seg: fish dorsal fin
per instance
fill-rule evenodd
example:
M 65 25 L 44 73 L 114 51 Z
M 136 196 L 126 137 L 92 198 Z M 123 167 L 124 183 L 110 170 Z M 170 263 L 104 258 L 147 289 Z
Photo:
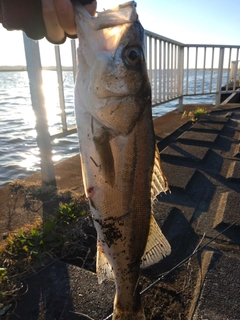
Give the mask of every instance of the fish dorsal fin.
M 98 279 L 98 283 L 101 284 L 104 280 L 109 279 L 113 280 L 114 278 L 114 274 L 111 266 L 107 259 L 105 254 L 100 244 L 98 244 L 97 249 L 97 257 L 96 266 Z
M 141 264 L 141 268 L 145 268 L 160 261 L 162 259 L 171 253 L 171 249 L 170 245 L 159 227 L 153 215 L 151 215 L 150 224 L 149 234 L 145 250 L 142 259 Z
M 155 150 L 155 154 L 154 165 L 152 174 L 152 178 L 151 191 L 152 200 L 154 200 L 158 194 L 162 192 L 166 193 L 169 189 L 167 181 L 165 176 L 163 172 L 161 167 L 160 156 L 157 145 L 156 143 Z

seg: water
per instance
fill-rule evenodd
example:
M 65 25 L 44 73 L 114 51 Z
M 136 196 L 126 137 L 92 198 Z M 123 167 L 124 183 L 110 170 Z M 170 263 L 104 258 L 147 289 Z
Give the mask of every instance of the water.
M 20 179 L 40 170 L 40 165 L 39 152 L 36 141 L 35 122 L 35 117 L 32 109 L 29 89 L 27 72 L 0 72 L 0 187 L 10 182 L 15 179 Z M 48 117 L 50 134 L 56 133 L 56 131 L 61 129 L 60 107 L 59 104 L 57 78 L 56 72 L 43 70 L 43 88 L 45 95 L 45 100 Z M 78 144 L 77 133 L 63 138 L 53 140 L 53 161 L 56 163 L 66 159 L 78 153 Z M 68 126 L 72 126 L 75 124 L 74 111 L 74 99 L 73 94 L 74 88 L 74 84 L 72 72 L 64 70 L 63 75 L 65 94 L 65 100 Z M 153 116 L 157 117 L 177 108 L 178 101 L 175 100 L 153 108 Z M 214 96 L 209 95 L 207 96 L 197 96 L 184 99 L 184 103 L 214 103 Z
M 40 170 L 40 165 L 39 152 L 36 141 L 35 122 L 35 118 L 31 104 L 31 100 L 28 83 L 29 83 L 27 72 L 0 72 L 0 187 L 15 179 L 20 179 Z M 45 94 L 46 106 L 49 122 L 49 131 L 52 134 L 61 129 L 61 123 L 58 93 L 57 77 L 56 72 L 50 71 L 43 71 L 43 89 Z M 53 159 L 54 163 L 64 160 L 78 153 L 78 144 L 77 133 L 63 138 L 53 140 Z M 69 127 L 75 124 L 73 100 L 73 79 L 72 72 L 64 72 L 63 76 L 65 92 L 66 111 Z

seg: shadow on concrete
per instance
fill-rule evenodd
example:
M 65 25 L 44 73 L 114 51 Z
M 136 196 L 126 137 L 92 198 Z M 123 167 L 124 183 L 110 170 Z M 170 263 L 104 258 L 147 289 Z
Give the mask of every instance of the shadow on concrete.
M 227 237 L 231 242 L 236 244 L 239 245 L 240 245 L 240 225 L 234 225 L 230 228 L 228 230 L 224 231 L 226 228 L 230 226 L 231 225 L 223 222 L 222 222 L 215 228 L 219 233 L 223 232 L 223 235 Z
M 70 288 L 67 265 L 63 263 L 56 266 L 52 265 L 42 269 L 35 274 L 24 279 L 23 282 L 23 294 L 21 297 L 21 305 L 16 304 L 16 308 L 13 315 L 8 319 L 13 320 L 17 320 L 21 319 L 25 320 L 29 319 L 34 320 L 40 320 L 38 319 L 51 320 L 55 319 L 62 320 L 75 320 L 86 319 L 74 314 L 69 314 L 69 312 L 74 310 Z
M 64 263 L 56 265 L 52 264 L 50 258 L 50 262 L 44 261 L 44 263 L 47 267 L 42 268 L 36 272 L 33 270 L 32 274 L 22 279 L 22 289 L 20 293 L 21 303 L 19 306 L 17 300 L 13 314 L 9 318 L 9 320 L 28 320 L 51 320 L 55 319 L 62 320 L 75 320 L 86 319 L 73 314 L 69 316 L 69 311 L 74 309 L 72 301 L 67 264 Z M 34 210 L 34 204 L 36 205 L 36 212 L 41 211 L 43 225 L 48 221 L 52 219 L 56 210 L 61 203 L 66 203 L 70 202 L 70 198 L 66 195 L 60 196 L 54 188 L 46 189 L 46 191 L 36 192 L 35 187 L 30 186 L 25 196 L 25 200 L 22 207 L 31 214 Z M 39 210 L 39 206 L 41 203 L 41 210 Z M 63 296 L 64 298 L 64 305 L 63 302 Z

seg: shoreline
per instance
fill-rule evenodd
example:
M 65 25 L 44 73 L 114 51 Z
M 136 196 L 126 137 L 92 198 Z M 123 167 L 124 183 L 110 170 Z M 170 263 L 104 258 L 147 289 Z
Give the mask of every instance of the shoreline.
M 24 66 L 19 65 L 15 66 L 0 66 L 0 72 L 6 72 L 23 71 L 27 71 L 27 66 Z M 44 66 L 43 65 L 42 70 L 45 70 L 56 71 L 56 66 Z M 72 71 L 73 69 L 73 67 L 71 66 L 62 66 L 62 70 L 65 71 Z

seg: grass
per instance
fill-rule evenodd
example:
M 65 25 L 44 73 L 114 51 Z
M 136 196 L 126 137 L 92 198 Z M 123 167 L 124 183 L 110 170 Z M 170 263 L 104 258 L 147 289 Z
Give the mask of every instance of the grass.
M 38 221 L 31 225 L 26 225 L 17 232 L 10 235 L 0 247 L 0 317 L 7 317 L 8 312 L 13 308 L 13 301 L 18 298 L 19 292 L 22 287 L 22 278 L 48 263 L 51 259 L 61 259 L 73 254 L 77 250 L 82 251 L 86 237 L 83 226 L 89 211 L 87 201 L 85 197 L 73 197 L 70 191 L 65 194 L 54 194 L 55 198 L 67 200 L 66 202 L 60 202 L 52 214 L 50 219 L 44 222 Z M 51 194 L 50 190 L 42 189 L 36 186 L 25 187 L 18 183 L 14 183 L 12 187 L 12 192 L 20 192 L 25 198 L 25 205 L 31 206 L 31 200 Z
M 199 107 L 194 110 L 192 111 L 184 111 L 183 116 L 182 114 L 182 118 L 184 118 L 188 116 L 192 118 L 190 119 L 194 122 L 195 122 L 202 117 L 207 116 L 205 115 L 209 115 L 209 111 L 205 108 L 203 107 Z

